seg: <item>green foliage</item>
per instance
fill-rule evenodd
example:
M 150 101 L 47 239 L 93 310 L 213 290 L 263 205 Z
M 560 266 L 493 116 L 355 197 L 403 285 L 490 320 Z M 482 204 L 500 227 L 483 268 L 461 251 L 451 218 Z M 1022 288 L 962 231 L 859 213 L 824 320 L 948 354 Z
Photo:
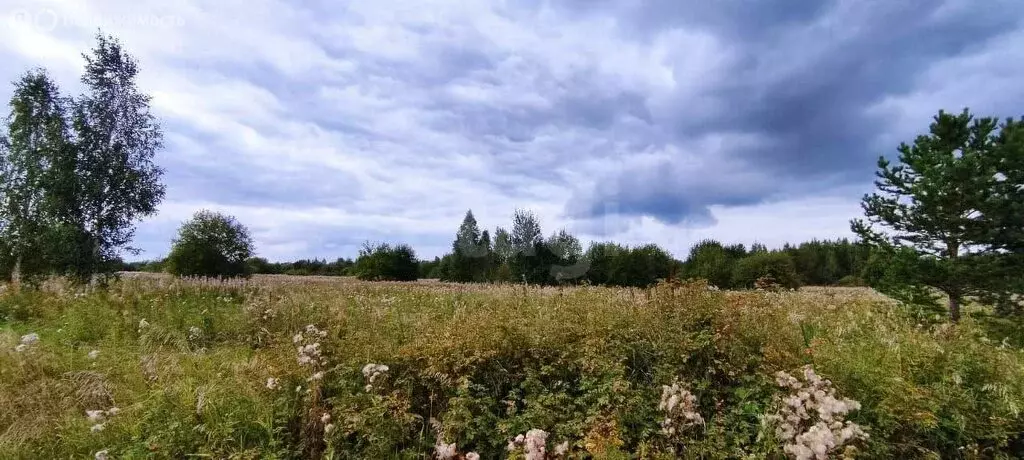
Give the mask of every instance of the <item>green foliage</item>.
M 594 242 L 588 248 L 584 256 L 589 263 L 589 269 L 587 273 L 588 280 L 591 284 L 598 285 L 613 285 L 617 277 L 617 271 L 621 265 L 618 261 L 629 249 L 615 243 L 609 242 Z
M 854 275 L 847 275 L 838 280 L 836 285 L 842 287 L 863 287 L 867 286 L 866 282 L 858 276 Z
M 253 243 L 246 227 L 238 222 L 231 216 L 207 210 L 201 210 L 179 228 L 178 233 L 166 262 L 166 267 L 169 273 L 180 276 L 234 277 L 250 275 L 250 266 L 247 262 L 253 251 Z
M 542 232 L 538 218 L 530 211 L 519 209 L 515 209 L 513 217 L 513 226 L 510 238 L 513 252 L 529 255 L 537 243 L 542 241 Z
M 16 82 L 5 134 L 0 136 L 0 227 L 8 250 L 2 256 L 4 263 L 32 282 L 50 274 L 65 274 L 78 281 L 90 280 L 95 275 L 110 275 L 120 267 L 120 251 L 134 252 L 128 245 L 132 238 L 136 221 L 155 212 L 164 195 L 164 187 L 161 183 L 162 170 L 153 163 L 153 156 L 162 146 L 162 133 L 155 119 L 149 112 L 149 96 L 140 92 L 136 85 L 137 63 L 123 50 L 117 39 L 97 34 L 97 47 L 85 56 L 86 64 L 82 80 L 86 93 L 74 99 L 64 98 L 43 69 L 30 72 Z
M 441 279 L 445 281 L 464 282 L 484 282 L 490 278 L 495 258 L 492 248 L 489 235 L 486 230 L 481 233 L 475 218 L 470 210 L 466 214 L 453 242 L 451 255 Z
M 763 277 L 769 277 L 782 288 L 793 289 L 798 288 L 800 285 L 794 263 L 788 254 L 780 252 L 770 252 L 758 251 L 738 261 L 735 266 L 733 276 L 732 285 L 741 288 L 753 288 L 757 280 Z
M 688 258 L 685 263 L 685 276 L 691 278 L 707 279 L 712 285 L 722 288 L 727 288 L 732 286 L 734 268 L 736 261 L 745 256 L 746 252 L 741 245 L 734 247 L 729 250 L 716 240 L 702 240 L 691 248 Z
M 359 256 L 355 262 L 354 271 L 357 277 L 362 280 L 387 281 L 412 281 L 417 279 L 419 275 L 419 266 L 413 250 L 407 245 L 397 245 L 393 246 L 386 243 L 376 244 L 366 243 L 360 251 Z
M 917 253 L 911 248 L 889 248 L 876 250 L 868 260 L 863 272 L 863 279 L 868 285 L 898 301 L 912 313 L 913 317 L 922 322 L 934 322 L 943 317 L 944 309 L 939 303 L 939 296 L 923 282 L 920 270 L 922 263 Z
M 6 128 L 7 134 L 0 142 L 0 229 L 6 247 L 3 256 L 12 273 L 16 271 L 23 281 L 34 285 L 44 276 L 57 271 L 56 261 L 66 249 L 59 246 L 59 229 L 68 223 L 63 212 L 68 197 L 64 190 L 68 176 L 74 174 L 73 150 L 66 118 L 69 102 L 60 95 L 57 86 L 43 69 L 27 73 L 16 83 Z M 68 171 L 68 155 L 72 156 L 71 171 Z
M 142 277 L 115 282 L 109 289 L 86 294 L 57 290 L 0 293 L 0 401 L 0 452 L 11 458 L 92 458 L 104 448 L 112 458 L 430 458 L 437 440 L 456 444 L 459 455 L 476 452 L 483 458 L 515 458 L 504 449 L 510 438 L 536 428 L 548 432 L 548 452 L 566 441 L 570 458 L 785 458 L 766 416 L 777 411 L 778 398 L 787 394 L 773 380 L 777 370 L 792 373 L 811 360 L 816 373 L 832 382 L 839 396 L 861 402 L 848 418 L 866 429 L 871 438 L 857 444 L 858 458 L 1015 458 L 1024 426 L 1024 361 L 1019 350 L 986 340 L 979 323 L 969 316 L 957 327 L 926 328 L 865 289 L 805 289 L 798 293 L 713 292 L 697 282 L 645 290 L 574 286 L 558 291 L 507 286 L 456 289 L 435 283 L 397 285 L 344 281 L 259 279 L 258 284 Z M 670 436 L 662 432 L 661 387 L 678 381 L 690 392 L 704 423 Z M 318 368 L 297 363 L 295 335 L 300 333 L 315 340 L 325 362 Z M 120 408 L 94 433 L 85 410 Z M 41 340 L 22 352 L 12 351 L 21 336 L 35 331 Z M 389 370 L 371 382 L 362 370 L 369 362 L 387 365 Z M 309 324 L 325 333 L 310 334 Z
M 138 65 L 115 38 L 97 34 L 97 45 L 86 58 L 85 71 L 81 80 L 87 91 L 76 102 L 72 117 L 78 161 L 74 177 L 77 182 L 74 195 L 75 203 L 67 206 L 68 213 L 79 212 L 74 221 L 76 231 L 64 240 L 79 242 L 78 257 L 69 262 L 69 271 L 81 279 L 95 273 L 108 273 L 121 250 L 135 251 L 127 246 L 134 234 L 134 221 L 155 213 L 157 204 L 164 198 L 165 188 L 161 181 L 163 170 L 153 163 L 155 153 L 162 148 L 162 130 L 149 109 L 150 97 L 137 88 Z
M 831 285 L 840 284 L 843 278 L 854 276 L 859 276 L 871 253 L 870 245 L 853 243 L 845 239 L 831 241 L 814 240 L 802 243 L 796 246 L 787 245 L 781 250 L 792 256 L 797 271 L 803 285 Z
M 851 225 L 854 231 L 867 242 L 881 247 L 892 246 L 912 249 L 917 257 L 907 262 L 913 263 L 914 282 L 942 291 L 949 299 L 949 315 L 954 322 L 960 319 L 960 303 L 968 296 L 985 296 L 1024 288 L 1016 268 L 1020 264 L 1007 262 L 1021 257 L 1013 248 L 1021 248 L 1019 225 L 1021 217 L 1010 214 L 1020 207 L 1019 200 L 1024 181 L 1018 169 L 1024 154 L 1024 136 L 1021 122 L 1010 119 L 1000 124 L 996 118 L 974 118 L 967 109 L 957 115 L 940 111 L 929 128 L 929 134 L 917 136 L 912 145 L 901 144 L 896 165 L 883 157 L 878 160 L 877 193 L 864 196 L 863 204 L 866 220 L 854 220 Z

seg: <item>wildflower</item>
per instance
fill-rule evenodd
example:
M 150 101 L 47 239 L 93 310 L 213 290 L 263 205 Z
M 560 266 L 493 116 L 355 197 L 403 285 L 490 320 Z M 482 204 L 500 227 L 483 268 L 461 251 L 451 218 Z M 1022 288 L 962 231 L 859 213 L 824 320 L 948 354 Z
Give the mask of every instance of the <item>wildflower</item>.
M 455 443 L 448 444 L 443 442 L 439 439 L 435 447 L 435 454 L 439 460 L 451 460 L 456 458 L 457 454 L 457 448 Z
M 86 410 L 86 414 L 89 421 L 94 423 L 101 422 L 104 418 L 105 414 L 103 410 Z
M 778 399 L 779 412 L 765 418 L 776 424 L 776 437 L 784 443 L 783 450 L 789 457 L 800 460 L 821 459 L 829 458 L 829 454 L 836 451 L 850 442 L 868 437 L 861 427 L 854 423 L 844 420 L 847 413 L 860 408 L 859 402 L 846 398 L 840 399 L 835 396 L 835 390 L 829 380 L 823 379 L 814 372 L 811 365 L 803 367 L 803 382 L 784 372 L 776 373 L 776 381 L 780 387 L 790 389 L 792 394 Z
M 319 371 L 315 373 L 310 377 L 310 380 L 318 380 L 322 379 L 324 374 L 322 371 Z
M 327 332 L 319 329 L 315 327 L 315 325 L 310 324 L 305 327 L 305 332 L 312 336 L 322 338 L 326 338 Z
M 321 423 L 327 424 L 329 423 L 331 419 L 331 415 L 328 413 L 324 413 L 321 417 Z
M 559 456 L 563 456 L 568 452 L 569 448 L 569 441 L 565 441 L 555 446 L 553 450 L 554 455 Z
M 100 352 L 98 351 L 100 350 L 93 350 L 88 353 L 88 357 L 90 360 L 94 360 L 98 358 Z
M 202 330 L 196 326 L 191 326 L 188 331 L 188 339 L 191 341 L 196 341 L 200 338 L 202 334 Z
M 278 379 L 273 377 L 268 377 L 266 383 L 266 388 L 270 389 L 271 390 L 275 390 L 279 387 L 279 383 Z
M 102 431 L 105 429 L 105 424 L 101 423 L 97 423 L 92 426 L 91 425 L 90 432 L 95 433 Z
M 23 344 L 20 344 L 15 347 L 15 351 L 19 353 L 23 352 L 27 349 L 27 345 Z
M 297 351 L 297 359 L 300 365 L 324 365 L 326 360 L 322 357 L 321 344 L 317 342 L 302 344 L 307 339 L 300 333 L 293 336 L 293 342 L 298 344 Z M 315 334 L 310 335 L 318 335 L 319 331 L 317 329 Z M 309 326 L 306 327 L 308 331 Z
M 21 336 L 20 340 L 20 344 L 28 346 L 34 345 L 36 343 L 40 340 L 38 334 L 34 333 L 31 333 Z
M 324 431 L 325 435 L 327 435 L 334 431 L 336 425 L 329 423 L 328 424 L 324 426 Z
M 696 397 L 686 389 L 682 387 L 678 383 L 674 383 L 670 386 L 664 384 L 659 409 L 665 413 L 666 417 L 662 422 L 662 430 L 664 434 L 671 436 L 689 427 L 697 425 L 703 425 L 704 421 L 701 415 L 697 410 Z
M 385 365 L 371 363 L 364 366 L 362 370 L 364 377 L 366 377 L 371 384 L 379 377 L 383 374 L 389 371 L 389 367 Z
M 546 440 L 548 433 L 539 429 L 532 429 L 526 433 L 525 440 L 525 454 L 527 460 L 544 460 L 546 448 Z
M 120 409 L 116 407 L 112 407 L 106 411 L 106 414 L 110 416 L 113 416 L 119 413 Z
M 94 456 L 94 460 L 109 460 L 109 453 L 107 449 L 105 449 L 98 451 Z

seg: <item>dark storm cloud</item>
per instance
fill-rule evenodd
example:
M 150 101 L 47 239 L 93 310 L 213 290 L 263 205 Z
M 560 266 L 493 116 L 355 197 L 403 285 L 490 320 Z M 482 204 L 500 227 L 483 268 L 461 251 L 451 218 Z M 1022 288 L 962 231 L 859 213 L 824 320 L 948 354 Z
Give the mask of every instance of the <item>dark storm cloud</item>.
M 828 176 L 839 184 L 868 181 L 876 156 L 892 152 L 872 150 L 872 140 L 886 132 L 885 120 L 868 113 L 868 109 L 888 96 L 910 92 L 916 79 L 935 62 L 977 50 L 993 38 L 1019 28 L 1024 2 L 999 1 L 980 7 L 958 1 L 856 2 L 755 2 L 749 1 L 683 2 L 667 1 L 644 2 L 636 9 L 621 7 L 614 1 L 599 2 L 601 6 L 623 15 L 627 29 L 642 37 L 674 27 L 688 26 L 705 27 L 721 39 L 736 56 L 725 79 L 713 83 L 701 97 L 713 101 L 717 111 L 694 111 L 685 97 L 674 100 L 675 105 L 656 122 L 680 143 L 716 132 L 738 132 L 759 135 L 766 141 L 762 144 L 702 153 L 727 157 L 777 180 L 776 186 L 762 190 L 766 195 L 735 194 L 701 190 L 680 197 L 679 190 L 694 178 L 685 170 L 669 178 L 661 167 L 629 172 L 629 179 L 610 177 L 605 181 L 620 184 L 589 195 L 590 205 L 576 206 L 574 214 L 583 217 L 599 215 L 605 201 L 620 200 L 623 213 L 655 216 L 664 221 L 703 220 L 710 205 L 734 205 L 760 201 L 769 194 L 787 189 L 787 185 Z M 719 178 L 726 181 L 731 172 L 721 170 Z

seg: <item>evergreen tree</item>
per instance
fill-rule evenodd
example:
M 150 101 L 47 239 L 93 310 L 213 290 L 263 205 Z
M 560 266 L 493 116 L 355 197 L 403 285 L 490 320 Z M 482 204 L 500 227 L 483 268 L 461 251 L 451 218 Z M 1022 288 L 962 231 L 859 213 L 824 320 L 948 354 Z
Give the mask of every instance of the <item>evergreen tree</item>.
M 466 214 L 453 243 L 452 257 L 449 266 L 446 281 L 467 282 L 475 281 L 480 282 L 487 280 L 490 254 L 491 250 L 488 235 L 486 243 L 471 209 Z
M 1020 172 L 1013 170 L 1013 165 L 1019 165 L 1024 140 L 1019 123 L 1009 119 L 1000 126 L 995 118 L 975 118 L 966 109 L 958 115 L 940 111 L 930 126 L 929 134 L 918 136 L 912 145 L 900 144 L 897 165 L 883 157 L 878 160 L 877 192 L 864 197 L 862 205 L 867 220 L 853 220 L 852 229 L 866 241 L 881 247 L 910 248 L 917 254 L 916 280 L 911 280 L 941 291 L 949 297 L 948 312 L 952 322 L 960 319 L 960 304 L 966 296 L 983 296 L 1015 289 L 1019 284 L 1019 272 L 1013 273 L 1011 247 L 1019 242 L 1019 230 L 1006 228 L 1019 222 L 1020 217 L 1010 216 L 1010 210 L 1020 208 L 1019 202 L 1012 202 L 1023 183 L 1011 183 L 1020 179 Z M 874 225 L 882 227 L 882 231 L 875 230 Z

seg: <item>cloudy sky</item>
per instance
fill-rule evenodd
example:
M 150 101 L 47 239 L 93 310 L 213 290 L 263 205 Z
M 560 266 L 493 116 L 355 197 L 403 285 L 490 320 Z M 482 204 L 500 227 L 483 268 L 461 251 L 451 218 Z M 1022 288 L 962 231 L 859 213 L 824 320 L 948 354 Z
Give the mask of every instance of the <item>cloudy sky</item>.
M 818 237 L 846 236 L 860 196 L 870 190 L 875 159 L 922 131 L 940 108 L 1004 116 L 1024 115 L 1024 2 L 1017 0 L 845 0 L 823 1 L 769 0 L 361 0 L 288 2 L 268 0 L 5 0 L 0 10 L 0 79 L 9 83 L 30 67 L 45 66 L 69 94 L 78 93 L 82 59 L 98 27 L 118 37 L 142 65 L 140 82 L 165 130 L 166 147 L 157 158 L 166 171 L 167 195 L 158 214 L 139 225 L 136 242 L 144 258 L 165 256 L 177 225 L 201 207 L 229 212 L 252 229 L 260 254 L 274 260 L 353 255 L 364 240 L 409 242 L 426 258 L 446 252 L 465 211 L 471 208 L 484 227 L 507 225 L 516 206 L 538 213 L 546 232 L 566 227 L 585 240 L 610 239 L 628 243 L 656 242 L 680 256 L 699 238 L 772 245 Z M 0 99 L 8 100 L 11 85 L 3 85 Z

